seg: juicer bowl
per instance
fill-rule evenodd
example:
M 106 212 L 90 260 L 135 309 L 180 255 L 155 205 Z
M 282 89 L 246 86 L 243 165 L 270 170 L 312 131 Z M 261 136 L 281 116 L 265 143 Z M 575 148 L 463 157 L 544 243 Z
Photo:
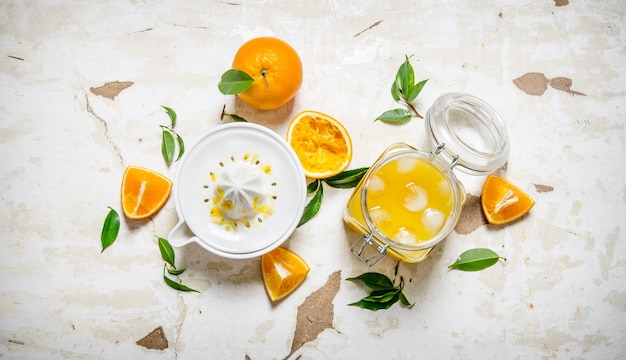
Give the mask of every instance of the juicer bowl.
M 174 247 L 180 247 L 192 242 L 215 254 L 229 258 L 250 258 L 262 255 L 274 249 L 286 241 L 296 228 L 303 213 L 306 200 L 306 179 L 301 165 L 295 153 L 287 143 L 273 131 L 263 126 L 246 122 L 236 122 L 217 126 L 204 135 L 186 154 L 182 159 L 175 176 L 173 193 L 179 222 L 170 233 L 168 240 Z

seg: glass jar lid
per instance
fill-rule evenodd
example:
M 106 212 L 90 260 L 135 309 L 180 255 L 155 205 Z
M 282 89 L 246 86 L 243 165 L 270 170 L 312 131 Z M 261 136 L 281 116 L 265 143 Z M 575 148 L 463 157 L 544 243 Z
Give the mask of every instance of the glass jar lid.
M 441 96 L 434 102 L 427 112 L 425 118 L 425 125 L 426 131 L 434 148 L 440 148 L 438 152 L 450 162 L 468 174 L 483 174 L 491 172 L 505 164 L 508 158 L 509 150 L 509 144 L 507 130 L 500 116 L 489 104 L 474 96 L 462 93 L 449 93 Z

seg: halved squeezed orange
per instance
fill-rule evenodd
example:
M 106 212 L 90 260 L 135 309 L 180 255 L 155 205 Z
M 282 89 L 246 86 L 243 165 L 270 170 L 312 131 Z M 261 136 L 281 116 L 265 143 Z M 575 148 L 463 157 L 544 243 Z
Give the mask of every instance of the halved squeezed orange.
M 306 277 L 310 269 L 309 265 L 297 254 L 283 247 L 279 247 L 266 254 L 262 255 L 261 260 L 262 272 L 265 288 L 271 301 L 276 301 L 281 299 L 292 293 L 296 288 L 300 286 Z
M 483 211 L 487 219 L 490 224 L 499 225 L 509 223 L 518 219 L 530 211 L 530 209 L 534 206 L 535 202 L 529 195 L 518 187 L 502 177 L 496 175 L 490 174 L 484 183 L 481 198 L 481 203 Z
M 303 166 L 305 175 L 310 178 L 320 179 L 336 175 L 345 170 L 348 166 L 352 158 L 352 145 L 350 136 L 344 126 L 337 120 L 328 115 L 315 111 L 306 110 L 296 115 L 290 124 L 287 133 L 286 140 L 294 150 Z
M 125 216 L 130 219 L 144 219 L 151 216 L 161 209 L 168 199 L 172 188 L 172 182 L 168 178 L 161 174 L 151 170 L 135 166 L 128 166 L 123 176 L 121 190 L 121 195 L 122 209 Z

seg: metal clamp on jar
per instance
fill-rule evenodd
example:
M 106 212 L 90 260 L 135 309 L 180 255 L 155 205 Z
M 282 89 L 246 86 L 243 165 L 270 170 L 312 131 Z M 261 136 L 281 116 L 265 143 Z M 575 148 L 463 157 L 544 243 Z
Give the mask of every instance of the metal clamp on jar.
M 438 98 L 429 109 L 424 119 L 427 135 L 433 146 L 433 151 L 425 152 L 403 143 L 396 143 L 387 148 L 370 168 L 352 194 L 344 212 L 344 221 L 362 236 L 351 246 L 352 253 L 368 266 L 373 266 L 389 254 L 402 261 L 416 263 L 425 259 L 432 251 L 454 228 L 459 218 L 465 199 L 465 189 L 454 173 L 455 168 L 474 175 L 485 175 L 499 168 L 508 160 L 509 146 L 506 128 L 502 120 L 493 108 L 483 101 L 471 95 L 459 93 L 449 93 Z

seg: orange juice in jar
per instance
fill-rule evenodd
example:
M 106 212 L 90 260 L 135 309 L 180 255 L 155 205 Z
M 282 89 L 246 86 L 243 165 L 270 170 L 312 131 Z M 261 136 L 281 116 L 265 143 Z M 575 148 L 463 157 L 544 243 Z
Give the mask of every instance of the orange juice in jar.
M 470 95 L 455 93 L 441 96 L 429 110 L 425 119 L 426 129 L 435 148 L 430 152 L 424 152 L 403 143 L 396 143 L 387 148 L 365 175 L 351 196 L 344 212 L 344 221 L 361 236 L 353 245 L 351 251 L 362 261 L 371 267 L 388 253 L 399 260 L 414 263 L 424 260 L 441 241 L 452 231 L 458 220 L 465 200 L 465 190 L 454 174 L 453 168 L 458 167 L 472 174 L 484 174 L 495 170 L 506 162 L 509 147 L 504 126 L 498 115 L 489 105 Z

